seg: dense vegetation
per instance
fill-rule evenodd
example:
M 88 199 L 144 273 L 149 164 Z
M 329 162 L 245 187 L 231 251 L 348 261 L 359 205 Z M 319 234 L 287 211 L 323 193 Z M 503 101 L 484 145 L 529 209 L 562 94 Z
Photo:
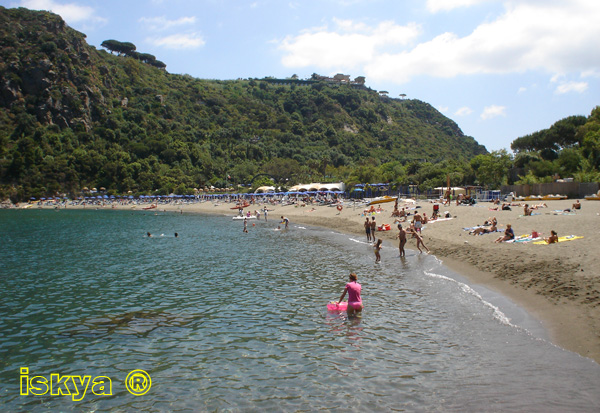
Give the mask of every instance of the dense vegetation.
M 529 175 L 539 173 L 537 161 L 567 170 L 565 151 L 578 154 L 579 167 L 597 171 L 597 111 L 588 119 L 577 117 L 554 129 L 559 133 L 585 134 L 576 142 L 570 137 L 550 148 L 557 156 L 550 160 L 544 142 L 553 140 L 536 137 L 519 147 L 517 159 L 503 151 L 490 154 L 472 138 L 464 135 L 456 124 L 423 101 L 383 97 L 368 88 L 322 81 L 302 82 L 278 82 L 271 78 L 225 81 L 197 79 L 187 75 L 170 74 L 149 62 L 157 62 L 154 56 L 134 53 L 135 45 L 108 39 L 103 45 L 120 56 L 86 45 L 85 35 L 69 28 L 59 16 L 46 12 L 0 8 L 0 199 L 9 196 L 13 201 L 64 193 L 76 196 L 84 188 L 105 188 L 109 193 L 186 194 L 205 186 L 225 187 L 233 184 L 264 183 L 255 176 L 264 174 L 283 186 L 299 182 L 318 181 L 414 183 L 425 189 L 445 184 L 448 174 L 453 185 L 480 184 L 496 186 L 506 180 L 514 161 Z
M 573 177 L 580 182 L 600 182 L 600 107 L 596 107 L 587 118 L 583 116 L 571 116 L 558 121 L 549 128 L 514 140 L 510 148 L 517 153 L 514 159 L 514 165 L 521 173 L 518 183 L 537 183 L 550 182 L 557 177 Z

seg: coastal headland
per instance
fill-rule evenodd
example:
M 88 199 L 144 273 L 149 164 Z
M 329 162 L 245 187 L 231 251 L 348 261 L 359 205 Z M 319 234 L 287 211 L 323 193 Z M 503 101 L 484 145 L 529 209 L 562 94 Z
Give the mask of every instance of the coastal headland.
M 451 269 L 469 279 L 471 283 L 482 285 L 500 293 L 524 308 L 541 322 L 548 331 L 553 343 L 600 363 L 600 274 L 598 270 L 598 239 L 600 235 L 600 202 L 581 200 L 581 210 L 571 210 L 574 200 L 544 201 L 546 206 L 535 209 L 532 216 L 524 216 L 522 207 L 516 204 L 504 211 L 490 203 L 480 203 L 470 206 L 452 204 L 439 207 L 443 215 L 446 211 L 453 218 L 425 224 L 422 233 L 425 245 Z M 377 224 L 391 224 L 391 231 L 377 231 L 376 236 L 384 241 L 383 248 L 398 249 L 396 225 L 392 216 L 393 203 L 381 204 L 382 211 L 366 215 L 363 206 L 346 202 L 341 212 L 334 206 L 302 204 L 280 206 L 268 204 L 270 225 L 277 225 L 281 215 L 287 217 L 292 224 L 302 224 L 328 228 L 339 232 L 366 237 L 363 225 L 366 216 L 375 216 Z M 533 242 L 494 243 L 502 232 L 471 236 L 466 228 L 477 227 L 493 216 L 497 218 L 499 232 L 511 224 L 516 236 L 537 232 L 548 238 L 552 229 L 561 237 L 573 235 L 581 238 L 554 244 L 537 244 Z M 208 201 L 197 203 L 159 205 L 156 209 L 144 211 L 149 214 L 158 211 L 175 211 L 235 216 L 232 203 Z M 406 207 L 409 212 L 417 210 L 430 216 L 434 205 L 426 200 L 415 203 L 399 203 L 399 208 Z M 133 209 L 130 205 L 105 205 L 103 209 Z M 251 204 L 245 211 L 261 210 L 266 204 Z M 407 248 L 416 248 L 416 241 L 409 237 Z M 87 205 L 87 209 L 100 207 Z M 142 211 L 142 205 L 134 208 Z M 364 259 L 375 259 L 370 255 Z

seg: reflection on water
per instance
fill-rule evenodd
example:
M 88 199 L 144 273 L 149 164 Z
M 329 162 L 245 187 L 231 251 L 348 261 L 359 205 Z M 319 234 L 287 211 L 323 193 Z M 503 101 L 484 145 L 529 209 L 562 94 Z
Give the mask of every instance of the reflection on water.
M 291 226 L 287 231 L 272 231 L 278 223 L 259 221 L 244 235 L 241 222 L 219 217 L 115 211 L 62 211 L 0 211 L 0 257 L 3 267 L 0 282 L 0 372 L 2 410 L 135 410 L 232 411 L 360 410 L 461 411 L 595 411 L 600 407 L 597 385 L 600 380 L 599 365 L 558 348 L 511 323 L 504 313 L 468 286 L 460 282 L 433 257 L 411 252 L 402 260 L 393 244 L 382 249 L 382 263 L 375 264 L 372 248 L 360 239 L 323 230 Z M 88 393 L 81 403 L 66 397 L 19 396 L 18 371 L 25 366 L 33 373 L 48 376 L 52 373 L 102 375 L 113 378 L 114 395 L 105 398 Z M 365 307 L 362 318 L 349 320 L 345 313 L 327 312 L 326 303 L 339 297 L 351 270 L 359 275 Z M 122 386 L 126 375 L 134 369 L 144 369 L 152 378 L 152 388 L 146 395 L 135 397 Z

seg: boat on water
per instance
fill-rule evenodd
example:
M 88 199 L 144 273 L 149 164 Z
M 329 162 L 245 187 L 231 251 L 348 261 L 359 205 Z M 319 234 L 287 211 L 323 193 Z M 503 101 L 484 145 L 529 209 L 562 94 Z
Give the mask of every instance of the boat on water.
M 231 219 L 236 220 L 252 219 L 254 219 L 258 218 L 254 215 L 250 215 L 252 216 L 236 216 Z

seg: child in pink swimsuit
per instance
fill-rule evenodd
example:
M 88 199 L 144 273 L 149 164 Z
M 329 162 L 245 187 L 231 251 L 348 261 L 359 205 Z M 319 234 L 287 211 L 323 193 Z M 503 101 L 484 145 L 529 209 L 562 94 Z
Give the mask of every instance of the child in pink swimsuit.
M 348 292 L 348 302 L 347 313 L 349 318 L 360 315 L 361 311 L 362 313 L 363 306 L 360 293 L 361 291 L 361 285 L 357 281 L 357 275 L 354 273 L 350 273 L 349 278 L 350 282 L 346 284 L 344 291 L 341 296 L 338 303 L 342 301 Z

